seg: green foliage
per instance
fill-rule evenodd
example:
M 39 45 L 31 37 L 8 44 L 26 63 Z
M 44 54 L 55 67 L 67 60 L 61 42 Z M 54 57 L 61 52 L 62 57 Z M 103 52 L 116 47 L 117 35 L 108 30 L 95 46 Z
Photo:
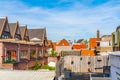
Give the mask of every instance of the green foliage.
M 59 54 L 53 50 L 51 50 L 51 52 L 50 56 L 51 56 L 55 57 Z
M 46 65 L 44 65 L 40 68 L 44 69 L 53 70 L 55 70 L 55 67 L 53 67 Z
M 33 68 L 33 70 L 37 70 L 40 69 L 40 64 L 39 66 L 38 60 L 36 60 L 35 65 Z
M 86 45 L 89 43 L 86 39 L 85 41 L 84 41 Z
M 35 50 L 31 50 L 33 51 L 30 51 L 30 55 L 32 58 L 35 54 Z
M 8 60 L 2 62 L 4 63 L 16 63 L 17 61 L 13 59 L 14 60 Z

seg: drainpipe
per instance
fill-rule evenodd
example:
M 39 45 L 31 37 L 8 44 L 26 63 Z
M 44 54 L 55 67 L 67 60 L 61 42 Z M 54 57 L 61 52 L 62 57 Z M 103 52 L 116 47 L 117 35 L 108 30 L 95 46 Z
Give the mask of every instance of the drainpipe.
M 36 61 L 38 58 L 38 48 L 36 46 Z
M 5 47 L 5 60 L 6 62 L 6 57 L 7 49 Z
M 28 60 L 30 60 L 30 46 L 29 44 L 28 53 Z
M 17 51 L 18 58 L 18 62 L 20 62 L 20 44 L 18 44 L 18 53 Z
M 42 44 L 42 65 L 44 65 L 44 50 L 43 52 L 44 46 Z

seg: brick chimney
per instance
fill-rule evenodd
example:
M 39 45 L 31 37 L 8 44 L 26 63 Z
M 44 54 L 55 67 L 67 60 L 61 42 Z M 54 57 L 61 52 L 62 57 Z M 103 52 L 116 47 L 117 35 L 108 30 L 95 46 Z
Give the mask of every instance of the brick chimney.
M 97 30 L 97 38 L 100 38 L 100 32 L 101 31 Z

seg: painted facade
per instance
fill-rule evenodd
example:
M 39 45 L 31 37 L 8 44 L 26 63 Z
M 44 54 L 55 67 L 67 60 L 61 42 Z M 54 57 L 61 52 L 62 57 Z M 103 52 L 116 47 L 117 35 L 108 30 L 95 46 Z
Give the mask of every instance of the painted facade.
M 23 69 L 27 69 L 33 67 L 35 64 L 35 60 L 38 60 L 40 65 L 47 64 L 47 60 L 46 57 L 48 56 L 47 51 L 47 43 L 46 28 L 40 29 L 35 29 L 29 32 L 28 28 L 27 30 L 27 25 L 23 26 L 19 26 L 19 23 L 18 22 L 14 23 L 8 23 L 7 17 L 5 18 L 1 18 L 0 21 L 0 39 L 1 37 L 0 42 L 0 68 L 5 68 L 20 69 L 18 70 Z M 31 38 L 31 34 L 36 38 L 40 38 L 41 40 L 36 42 L 36 40 L 32 41 Z M 35 36 L 37 35 L 33 33 L 38 30 L 39 30 L 40 31 L 36 34 L 40 36 Z

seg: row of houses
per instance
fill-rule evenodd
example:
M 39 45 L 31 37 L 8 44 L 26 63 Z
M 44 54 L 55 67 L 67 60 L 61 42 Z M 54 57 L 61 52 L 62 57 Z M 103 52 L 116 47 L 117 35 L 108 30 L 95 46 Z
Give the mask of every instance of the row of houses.
M 80 52 L 82 56 L 89 56 L 87 55 L 93 56 L 100 55 L 98 54 L 103 55 L 107 53 L 107 52 L 118 51 L 120 50 L 120 41 L 119 37 L 120 33 L 120 27 L 119 25 L 116 29 L 116 31 L 112 33 L 109 34 L 111 35 L 100 35 L 100 31 L 98 30 L 97 29 L 96 36 L 95 38 L 90 38 L 88 41 L 84 39 L 80 39 L 77 41 L 71 42 L 73 41 L 69 40 L 63 39 L 58 42 L 53 42 L 50 40 L 48 40 L 49 46 L 49 48 L 53 48 L 54 51 L 58 52 L 59 56 L 63 51 L 78 51 Z
M 28 30 L 27 25 L 19 25 L 19 22 L 17 21 L 13 23 L 9 23 L 8 18 L 6 17 L 4 18 L 0 18 L 0 68 L 10 68 L 14 69 L 12 68 L 19 69 L 27 69 L 25 68 L 29 67 L 27 68 L 32 67 L 36 64 L 35 63 L 36 58 L 39 62 L 39 64 L 43 64 L 46 62 L 42 60 L 44 56 L 44 60 L 46 56 L 48 56 L 47 51 L 47 41 L 46 28 L 34 29 L 29 29 Z

